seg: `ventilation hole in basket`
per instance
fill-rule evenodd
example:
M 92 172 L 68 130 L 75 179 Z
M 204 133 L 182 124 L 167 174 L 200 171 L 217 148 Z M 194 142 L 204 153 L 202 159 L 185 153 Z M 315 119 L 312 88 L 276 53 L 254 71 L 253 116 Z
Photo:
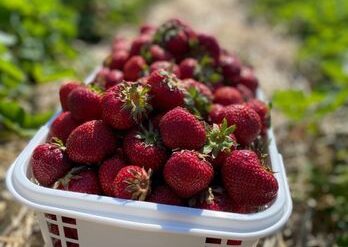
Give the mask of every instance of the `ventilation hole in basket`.
M 76 225 L 76 219 L 72 218 L 66 217 L 63 216 L 62 218 L 62 222 L 70 224 Z
M 205 243 L 214 244 L 221 244 L 222 239 L 221 241 L 221 239 L 213 238 L 206 238 L 206 239 Z
M 57 219 L 56 215 L 50 214 L 45 214 L 45 217 L 52 220 L 56 221 Z
M 79 244 L 70 242 L 65 243 L 67 244 L 67 247 L 79 247 Z
M 64 234 L 66 238 L 68 238 L 78 240 L 78 236 L 77 229 L 66 227 L 64 227 Z
M 62 247 L 61 240 L 57 239 L 52 237 L 51 239 L 52 243 L 53 246 L 56 247 Z
M 227 245 L 234 246 L 240 246 L 242 243 L 242 241 L 240 240 L 227 240 Z
M 49 232 L 58 236 L 59 236 L 59 230 L 58 225 L 47 222 Z

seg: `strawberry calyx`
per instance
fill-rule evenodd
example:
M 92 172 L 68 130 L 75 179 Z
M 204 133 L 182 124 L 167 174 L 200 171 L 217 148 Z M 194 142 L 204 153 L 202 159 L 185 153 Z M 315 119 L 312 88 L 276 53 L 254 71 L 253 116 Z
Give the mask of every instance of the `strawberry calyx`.
M 150 121 L 147 129 L 142 125 L 140 125 L 140 129 L 137 133 L 135 137 L 139 139 L 144 141 L 146 147 L 149 146 L 159 146 L 161 143 L 160 135 L 158 131 L 159 130 L 157 130 L 153 128 L 153 125 Z
M 149 104 L 150 100 L 150 93 L 149 95 L 150 88 L 138 82 L 136 83 L 124 83 L 120 85 L 120 95 L 121 95 L 120 99 L 124 102 L 123 107 L 123 109 L 131 112 L 131 115 L 134 120 L 135 121 L 139 123 L 143 119 L 144 115 L 146 117 L 148 112 L 152 110 L 152 106 Z
M 52 137 L 51 140 L 51 144 L 52 144 L 58 147 L 60 150 L 65 151 L 66 149 L 62 140 L 56 137 Z
M 177 78 L 175 74 L 170 72 L 163 69 L 162 68 L 159 72 L 159 73 L 163 78 L 163 80 L 161 82 L 162 85 L 165 85 L 172 91 L 178 90 L 182 92 L 185 92 L 185 88 L 183 84 L 180 79 Z
M 235 125 L 229 126 L 228 127 L 227 120 L 224 118 L 221 124 L 222 125 L 215 124 L 208 130 L 207 139 L 207 141 L 203 149 L 202 153 L 207 155 L 211 154 L 213 158 L 216 158 L 220 152 L 228 152 L 230 151 L 232 146 L 236 145 L 236 144 L 230 135 L 234 132 L 235 128 L 236 128 Z
M 63 177 L 58 180 L 54 183 L 53 188 L 56 189 L 60 187 L 62 187 L 65 189 L 67 189 L 69 184 L 71 180 L 76 179 L 82 178 L 78 175 L 77 174 L 86 169 L 88 169 L 87 167 L 83 166 L 79 166 L 73 168 Z
M 199 91 L 196 87 L 192 86 L 185 91 L 184 96 L 184 101 L 185 105 L 190 111 L 191 112 L 199 118 L 201 118 L 201 119 L 208 113 L 212 103 L 208 98 L 208 97 L 199 92 Z
M 134 169 L 130 168 L 129 168 L 128 172 L 132 175 L 132 178 L 126 178 L 124 182 L 129 185 L 126 187 L 126 191 L 130 193 L 131 195 L 131 199 L 136 200 L 144 201 L 150 191 L 150 178 L 153 170 L 149 169 L 147 173 L 142 167 L 142 172 L 139 172 Z
M 87 88 L 91 90 L 93 92 L 97 94 L 102 94 L 103 92 L 103 88 L 99 85 L 96 83 L 91 83 L 89 84 L 88 84 Z

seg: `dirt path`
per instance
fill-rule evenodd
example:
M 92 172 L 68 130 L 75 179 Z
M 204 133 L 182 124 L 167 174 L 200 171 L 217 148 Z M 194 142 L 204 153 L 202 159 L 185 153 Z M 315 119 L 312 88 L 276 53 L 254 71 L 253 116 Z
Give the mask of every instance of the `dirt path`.
M 195 28 L 217 36 L 223 47 L 237 53 L 246 61 L 255 67 L 263 89 L 268 97 L 275 89 L 286 88 L 295 81 L 291 73 L 296 50 L 296 44 L 293 40 L 285 39 L 278 35 L 268 26 L 261 23 L 252 23 L 246 19 L 246 7 L 236 0 L 221 0 L 217 1 L 201 0 L 181 0 L 171 1 L 167 0 L 151 7 L 145 17 L 145 21 L 155 24 L 161 23 L 170 17 L 179 17 L 191 23 Z M 4 189 L 5 170 L 25 144 L 25 141 L 15 140 L 5 144 L 0 144 L 0 237 L 0 246 L 43 246 L 39 230 L 32 213 L 11 200 L 10 195 Z M 288 246 L 281 233 L 262 241 L 262 246 Z M 85 56 L 94 58 L 95 62 L 99 63 L 109 49 L 104 46 L 100 46 L 91 50 Z M 276 130 L 280 129 L 286 121 L 275 112 L 273 119 L 273 124 Z M 119 32 L 129 35 L 134 35 L 134 29 L 124 28 Z M 49 100 L 42 91 L 47 92 L 45 88 L 40 88 L 38 94 Z M 284 138 L 283 132 L 279 132 L 278 142 Z M 285 229 L 285 236 L 291 234 L 291 230 Z M 48 91 L 53 93 L 52 88 Z

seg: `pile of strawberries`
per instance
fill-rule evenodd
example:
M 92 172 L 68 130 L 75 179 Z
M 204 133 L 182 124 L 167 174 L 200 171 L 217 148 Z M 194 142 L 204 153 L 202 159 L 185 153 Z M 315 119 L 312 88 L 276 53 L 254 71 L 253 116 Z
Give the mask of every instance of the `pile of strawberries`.
M 269 125 L 269 106 L 254 97 L 259 83 L 251 68 L 242 64 L 238 57 L 221 48 L 215 37 L 207 34 L 195 32 L 190 26 L 177 19 L 171 19 L 157 28 L 149 25 L 142 26 L 139 35 L 130 43 L 120 37 L 113 41 L 111 53 L 91 84 L 87 85 L 72 80 L 60 88 L 60 100 L 63 111 L 52 123 L 47 143 L 37 146 L 32 155 L 31 164 L 33 175 L 40 185 L 63 190 L 174 205 L 241 213 L 256 212 L 268 205 L 277 197 L 278 183 L 269 167 L 267 157 L 264 151 L 267 146 L 266 132 Z

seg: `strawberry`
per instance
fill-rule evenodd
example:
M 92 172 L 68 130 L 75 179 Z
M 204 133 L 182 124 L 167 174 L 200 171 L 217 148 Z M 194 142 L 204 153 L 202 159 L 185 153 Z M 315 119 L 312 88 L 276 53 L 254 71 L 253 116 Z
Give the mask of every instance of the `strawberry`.
M 160 45 L 166 49 L 177 58 L 179 58 L 188 52 L 190 48 L 190 42 L 196 37 L 192 29 L 181 21 L 177 19 L 171 19 L 163 24 L 159 27 L 154 35 L 154 42 Z
M 203 153 L 211 156 L 211 163 L 215 168 L 219 168 L 224 161 L 233 149 L 235 149 L 237 145 L 234 134 L 232 134 L 235 129 L 235 126 L 228 126 L 226 119 L 224 119 L 221 125 L 215 124 L 208 130 L 207 137 L 207 141 L 203 149 Z
M 51 186 L 55 182 L 66 174 L 70 170 L 71 165 L 65 152 L 65 148 L 63 147 L 62 143 L 57 140 L 55 142 L 42 144 L 37 146 L 34 150 L 31 158 L 30 163 L 34 177 L 41 185 L 46 186 Z
M 206 97 L 208 100 L 212 100 L 214 96 L 213 95 L 211 90 L 204 84 L 195 80 L 190 78 L 190 79 L 181 80 L 187 90 L 192 87 L 194 87 L 201 95 Z
M 179 79 L 180 75 L 180 71 L 179 68 L 175 63 L 171 63 L 167 61 L 159 61 L 152 63 L 150 67 L 150 73 L 151 73 L 157 70 L 161 70 L 162 69 L 167 71 L 171 73 L 174 73 Z
M 259 116 L 254 110 L 247 106 L 243 105 L 236 104 L 225 107 L 223 114 L 227 121 L 228 125 L 236 125 L 236 129 L 234 133 L 239 143 L 246 146 L 252 143 L 260 133 L 261 129 L 261 121 Z
M 168 72 L 164 70 L 153 71 L 148 79 L 148 84 L 151 86 L 152 104 L 155 109 L 165 111 L 169 110 L 177 106 L 180 106 L 184 104 L 184 89 L 181 81 L 175 75 Z
M 237 57 L 232 55 L 221 55 L 219 60 L 219 64 L 222 69 L 223 75 L 228 81 L 233 83 L 238 76 L 240 75 L 241 67 L 241 63 Z
M 165 185 L 161 185 L 161 186 L 156 187 L 152 192 L 147 201 L 157 203 L 173 205 L 182 206 L 184 203 L 182 199 L 177 195 L 173 191 L 169 186 Z
M 213 169 L 210 163 L 201 158 L 199 153 L 193 151 L 185 150 L 181 150 L 183 151 L 173 153 L 172 155 L 164 166 L 163 175 L 166 182 L 174 191 L 177 195 L 184 198 L 188 198 L 207 188 L 213 177 L 214 173 Z
M 146 67 L 147 67 L 146 62 L 141 56 L 133 56 L 128 60 L 124 66 L 124 79 L 128 81 L 135 81 L 144 75 L 144 71 Z
M 156 32 L 156 27 L 150 24 L 144 24 L 139 28 L 139 32 L 142 34 L 149 34 L 151 35 Z
M 212 58 L 214 59 L 214 60 L 216 64 L 219 60 L 220 54 L 220 47 L 215 37 L 211 35 L 203 33 L 198 33 L 200 34 L 197 34 L 198 45 L 200 50 L 200 54 L 198 55 L 204 56 L 208 55 Z
M 100 167 L 98 173 L 99 180 L 102 190 L 104 194 L 109 196 L 113 196 L 113 181 L 114 181 L 117 174 L 122 168 L 126 166 L 126 163 L 117 155 L 114 156 L 104 161 Z
M 129 160 L 132 164 L 145 168 L 146 170 L 151 169 L 154 171 L 157 170 L 166 162 L 167 158 L 166 150 L 160 145 L 160 137 L 158 132 L 153 129 L 152 125 L 151 123 L 148 130 L 143 127 L 138 131 L 132 131 L 126 135 L 123 144 L 123 149 Z
M 77 88 L 82 86 L 82 84 L 80 82 L 76 81 L 71 81 L 67 82 L 60 87 L 59 93 L 60 101 L 63 111 L 67 111 L 69 110 L 68 103 L 68 97 L 73 90 Z
M 265 103 L 260 100 L 256 99 L 252 99 L 246 103 L 246 105 L 255 110 L 258 114 L 261 120 L 262 126 L 262 133 L 265 134 L 267 130 L 270 126 L 270 112 L 269 107 Z
M 79 126 L 79 123 L 74 120 L 70 112 L 62 112 L 52 123 L 50 127 L 49 137 L 55 137 L 59 139 L 64 143 L 65 143 L 68 137 L 73 130 L 78 126 Z
M 65 177 L 58 181 L 58 189 L 75 192 L 100 195 L 101 193 L 101 189 L 99 183 L 98 177 L 96 172 L 90 169 L 86 169 L 83 167 L 78 167 L 76 168 L 71 170 Z
M 263 206 L 276 198 L 278 189 L 278 184 L 272 172 L 263 167 L 256 153 L 249 150 L 234 150 L 231 154 L 225 161 L 222 167 L 222 178 L 224 186 L 232 200 L 239 205 L 243 205 L 255 207 Z
M 167 112 L 161 119 L 159 127 L 162 139 L 165 146 L 172 149 L 180 148 L 183 149 L 197 149 L 201 148 L 204 144 L 206 139 L 206 135 L 204 125 L 193 115 L 181 107 L 177 107 Z
M 102 117 L 105 122 L 111 126 L 116 129 L 128 129 L 135 125 L 136 123 L 140 123 L 145 116 L 152 110 L 150 103 L 149 105 L 150 97 L 149 92 L 149 88 L 138 83 L 133 83 L 123 82 L 107 90 L 102 99 Z
M 210 106 L 209 117 L 211 123 L 221 123 L 224 117 L 224 112 L 223 114 L 224 108 L 225 107 L 219 104 L 214 104 Z
M 238 84 L 237 83 L 236 88 L 240 93 L 241 94 L 243 99 L 245 102 L 249 101 L 249 100 L 254 98 L 254 94 L 249 88 L 242 84 Z
M 141 53 L 142 56 L 149 62 L 164 61 L 169 60 L 171 59 L 171 55 L 158 45 L 152 45 L 147 48 L 148 49 L 143 49 Z
M 68 100 L 68 107 L 70 111 L 72 116 L 76 121 L 83 122 L 91 120 L 100 119 L 101 115 L 101 100 L 100 93 L 94 89 L 90 87 L 78 87 L 72 91 L 69 95 Z
M 115 151 L 116 147 L 116 138 L 110 128 L 100 120 L 93 120 L 83 124 L 78 127 L 72 132 L 68 138 L 66 143 L 67 153 L 70 159 L 78 163 L 91 164 L 100 162 L 106 157 Z
M 118 84 L 123 81 L 123 72 L 119 70 L 110 70 L 109 68 L 105 68 L 105 67 L 101 69 L 100 69 L 95 78 L 93 83 L 97 85 L 99 87 L 103 89 L 107 89 Z
M 150 182 L 151 170 L 147 173 L 144 169 L 137 166 L 125 166 L 117 174 L 113 183 L 113 188 L 114 196 L 119 198 L 126 199 L 140 200 L 143 201 L 145 200 L 150 190 L 151 180 Z
M 199 198 L 193 198 L 195 199 L 190 202 L 194 204 L 192 205 L 197 208 L 210 210 L 219 211 L 226 211 L 230 212 L 232 209 L 232 202 L 228 196 L 224 193 L 219 193 L 213 192 L 213 190 L 209 187 L 208 189 L 201 193 L 198 197 Z
M 214 103 L 217 103 L 225 106 L 235 104 L 239 104 L 243 103 L 243 99 L 242 96 L 238 90 L 232 87 L 228 86 L 224 86 L 217 89 L 214 94 Z
M 115 70 L 115 69 L 119 70 L 123 70 L 123 68 L 129 57 L 129 52 L 126 50 L 119 50 L 114 52 L 109 56 L 108 56 L 104 62 L 104 66 L 110 68 L 111 70 Z
M 141 34 L 141 35 L 135 38 L 132 43 L 131 46 L 130 52 L 130 56 L 134 56 L 142 54 L 141 53 L 142 49 L 151 45 L 151 41 L 152 41 L 151 35 L 147 34 Z
M 253 92 L 254 96 L 259 83 L 258 80 L 255 75 L 252 68 L 248 67 L 242 67 L 242 69 L 240 75 L 237 80 L 237 82 L 245 86 L 250 89 Z
M 121 37 L 115 37 L 112 43 L 112 48 L 111 53 L 114 53 L 120 51 L 120 50 L 129 51 L 130 46 L 128 42 L 125 38 Z
M 183 60 L 182 60 L 179 66 L 180 70 L 180 78 L 183 79 L 190 78 L 194 78 L 195 76 L 196 71 L 199 65 L 197 60 L 193 58 L 187 58 Z
M 159 113 L 151 118 L 151 121 L 152 125 L 156 130 L 159 129 L 159 125 L 161 118 L 166 114 L 163 112 L 161 113 Z

